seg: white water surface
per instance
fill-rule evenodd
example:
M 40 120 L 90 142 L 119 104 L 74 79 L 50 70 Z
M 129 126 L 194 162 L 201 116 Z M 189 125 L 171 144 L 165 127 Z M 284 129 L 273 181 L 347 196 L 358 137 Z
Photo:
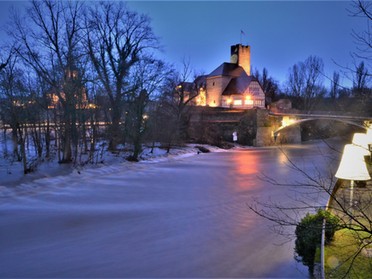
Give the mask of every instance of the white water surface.
M 299 176 L 287 166 L 287 159 L 278 148 L 261 148 L 194 155 L 176 160 L 153 163 L 124 164 L 87 170 L 63 176 L 49 177 L 22 184 L 14 188 L 7 188 L 0 200 L 0 277 L 55 278 L 258 278 L 308 278 L 307 268 L 294 260 L 294 241 L 284 243 L 282 238 L 269 229 L 271 223 L 250 211 L 247 204 L 254 198 L 279 201 L 289 205 L 293 203 L 294 187 L 279 187 L 263 181 L 258 177 L 264 174 L 282 181 L 301 180 Z M 326 148 L 319 143 L 286 147 L 286 153 L 302 167 L 310 169 L 315 165 L 326 172 L 329 162 L 320 149 Z M 319 197 L 314 203 L 324 204 L 324 197 Z

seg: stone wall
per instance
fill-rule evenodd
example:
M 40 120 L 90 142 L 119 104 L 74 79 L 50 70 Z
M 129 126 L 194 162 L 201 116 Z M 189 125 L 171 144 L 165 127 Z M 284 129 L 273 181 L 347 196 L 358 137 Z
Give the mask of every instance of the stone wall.
M 301 143 L 301 130 L 299 126 L 288 127 L 280 132 L 275 140 L 272 133 L 281 126 L 281 118 L 270 116 L 266 109 L 256 109 L 244 110 L 223 108 L 203 107 L 192 107 L 190 114 L 188 134 L 190 139 L 197 142 L 208 143 L 217 145 L 222 142 L 232 142 L 232 133 L 238 132 L 238 143 L 244 145 L 261 147 L 288 143 Z
M 218 76 L 214 77 L 208 77 L 206 81 L 206 102 L 208 106 L 213 107 L 217 107 L 222 105 L 222 92 L 226 87 L 230 81 L 232 79 L 229 77 L 221 76 Z
M 194 107 L 191 111 L 188 134 L 190 139 L 199 142 L 209 143 L 218 145 L 221 142 L 233 142 L 232 134 L 237 131 L 238 134 L 238 143 L 244 145 L 253 145 L 256 134 L 256 110 L 243 110 L 222 108 L 204 107 Z

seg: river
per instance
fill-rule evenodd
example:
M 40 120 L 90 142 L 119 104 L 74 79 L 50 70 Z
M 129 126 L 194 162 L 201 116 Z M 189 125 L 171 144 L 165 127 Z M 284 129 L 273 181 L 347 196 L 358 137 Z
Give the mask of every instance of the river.
M 294 241 L 288 241 L 271 230 L 272 223 L 252 212 L 248 206 L 254 198 L 279 202 L 290 205 L 298 201 L 299 186 L 285 187 L 271 184 L 263 180 L 262 176 L 266 175 L 280 182 L 292 182 L 303 179 L 299 174 L 288 166 L 288 158 L 309 173 L 321 171 L 326 177 L 330 165 L 334 165 L 333 158 L 324 155 L 331 153 L 323 142 L 286 146 L 284 152 L 275 147 L 237 150 L 203 154 L 172 161 L 157 163 L 139 163 L 129 167 L 99 168 L 62 176 L 41 179 L 22 186 L 31 189 L 27 193 L 0 199 L 0 277 L 78 278 L 204 278 L 208 277 L 231 278 L 308 278 L 307 268 L 294 260 Z M 312 203 L 321 205 L 326 203 L 326 196 L 319 195 Z M 293 233 L 294 227 L 288 230 Z

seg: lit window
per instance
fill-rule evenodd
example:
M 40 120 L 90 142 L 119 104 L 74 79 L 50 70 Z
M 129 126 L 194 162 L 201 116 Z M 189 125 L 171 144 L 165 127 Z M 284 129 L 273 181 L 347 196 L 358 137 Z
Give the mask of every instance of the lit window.
M 245 100 L 245 105 L 253 105 L 253 100 L 249 99 Z
M 233 104 L 236 106 L 241 106 L 242 104 L 242 100 L 234 100 Z

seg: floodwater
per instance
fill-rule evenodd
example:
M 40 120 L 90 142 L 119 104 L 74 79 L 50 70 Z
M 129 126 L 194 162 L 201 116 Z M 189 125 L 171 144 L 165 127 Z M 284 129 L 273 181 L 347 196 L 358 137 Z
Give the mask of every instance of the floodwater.
M 141 163 L 128 167 L 104 168 L 84 171 L 80 174 L 41 179 L 22 186 L 29 190 L 25 193 L 0 199 L 0 277 L 75 278 L 124 278 L 212 278 L 308 278 L 307 268 L 294 260 L 294 241 L 289 242 L 271 230 L 271 222 L 256 215 L 248 207 L 253 198 L 276 201 L 289 205 L 295 202 L 293 196 L 298 194 L 296 187 L 284 187 L 267 183 L 259 177 L 266 175 L 279 181 L 301 181 L 301 176 L 287 166 L 288 157 L 276 148 L 262 148 L 203 154 L 177 160 L 153 164 Z M 318 152 L 326 147 L 319 143 L 285 147 L 286 153 L 296 164 L 309 172 L 315 166 L 326 174 L 330 159 Z M 321 195 L 311 202 L 324 205 L 326 201 Z

